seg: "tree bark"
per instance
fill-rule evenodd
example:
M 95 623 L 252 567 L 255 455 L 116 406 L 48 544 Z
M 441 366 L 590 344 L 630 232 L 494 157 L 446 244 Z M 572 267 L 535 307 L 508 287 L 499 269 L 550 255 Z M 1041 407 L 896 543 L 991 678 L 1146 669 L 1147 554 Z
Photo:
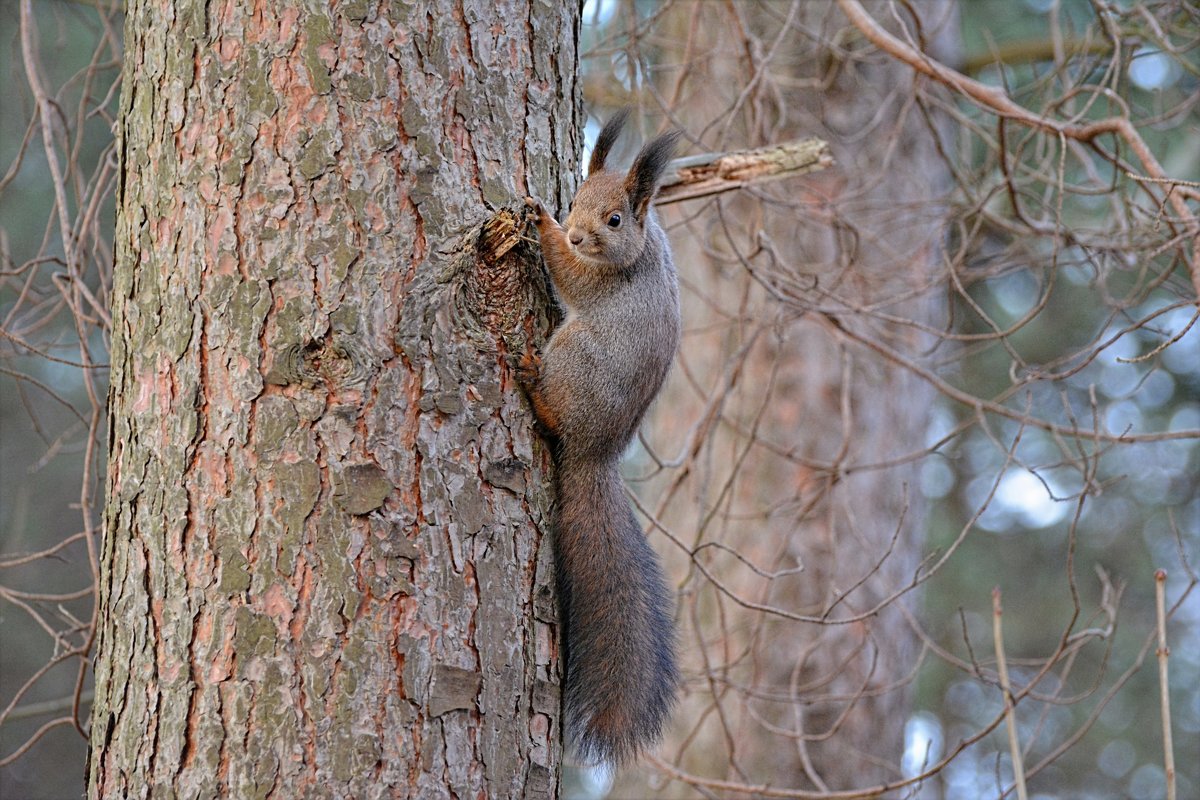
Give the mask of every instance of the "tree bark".
M 559 777 L 558 652 L 547 536 L 546 454 L 533 435 L 525 404 L 506 375 L 504 355 L 547 325 L 530 287 L 531 253 L 522 246 L 483 259 L 475 248 L 483 221 L 531 192 L 564 206 L 573 192 L 582 125 L 576 89 L 578 4 L 491 2 L 261 4 L 134 1 L 127 9 L 113 315 L 110 440 L 88 797 L 551 797 Z

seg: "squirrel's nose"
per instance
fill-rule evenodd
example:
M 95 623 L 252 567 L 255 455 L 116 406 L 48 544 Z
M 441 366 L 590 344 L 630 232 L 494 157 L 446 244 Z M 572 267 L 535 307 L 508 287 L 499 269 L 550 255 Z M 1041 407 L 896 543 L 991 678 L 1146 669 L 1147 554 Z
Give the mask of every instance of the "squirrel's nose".
M 584 235 L 582 231 L 576 228 L 571 228 L 568 233 L 568 238 L 572 245 L 578 245 L 584 240 Z

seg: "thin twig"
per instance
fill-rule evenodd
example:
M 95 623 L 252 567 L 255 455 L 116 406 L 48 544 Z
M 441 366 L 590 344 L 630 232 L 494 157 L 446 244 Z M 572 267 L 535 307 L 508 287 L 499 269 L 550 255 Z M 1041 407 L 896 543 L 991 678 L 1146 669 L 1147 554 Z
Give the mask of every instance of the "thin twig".
M 1160 701 L 1163 735 L 1164 762 L 1166 783 L 1166 800 L 1176 800 L 1176 774 L 1174 760 L 1171 727 L 1168 670 L 1169 649 L 1166 636 L 1165 591 L 1166 571 L 1158 568 L 1155 573 L 1155 587 L 1157 634 L 1158 638 L 1157 657 L 1159 669 Z
M 1027 794 L 1022 757 L 1015 717 L 1013 699 L 1006 662 L 1001 623 L 1002 615 L 1001 596 L 999 587 L 995 587 L 992 594 L 993 604 L 993 627 L 994 641 L 1000 685 L 1003 696 L 1007 729 L 1014 777 L 1019 800 L 1027 800 Z

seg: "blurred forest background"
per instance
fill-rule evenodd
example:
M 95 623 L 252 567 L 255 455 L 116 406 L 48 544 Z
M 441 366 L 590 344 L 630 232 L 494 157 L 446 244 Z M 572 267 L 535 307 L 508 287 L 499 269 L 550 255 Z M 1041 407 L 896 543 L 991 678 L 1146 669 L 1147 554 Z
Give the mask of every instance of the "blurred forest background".
M 1028 796 L 1159 798 L 1168 792 L 1163 715 L 1174 733 L 1177 796 L 1200 797 L 1200 607 L 1192 565 L 1200 549 L 1200 343 L 1196 299 L 1200 276 L 1200 10 L 1186 0 L 977 0 L 868 3 L 867 13 L 896 37 L 882 44 L 833 1 L 716 3 L 591 0 L 585 5 L 581 70 L 591 138 L 614 107 L 635 105 L 644 136 L 671 125 L 684 129 L 691 153 L 755 147 L 812 134 L 828 140 L 836 165 L 815 175 L 663 208 L 680 265 L 686 331 L 680 362 L 627 473 L 678 589 L 687 688 L 669 741 L 614 789 L 614 796 L 821 796 L 856 787 L 829 765 L 839 752 L 848 772 L 899 785 L 895 796 L 966 798 Z M 122 14 L 109 4 L 21 0 L 0 5 L 0 428 L 0 796 L 67 799 L 83 792 L 94 577 L 104 476 L 107 308 L 117 162 L 112 133 L 119 86 Z M 864 603 L 853 577 L 808 596 L 822 547 L 866 552 L 860 583 L 881 583 Z M 886 708 L 902 746 L 864 753 L 862 735 L 847 745 L 858 707 Z M 825 632 L 859 638 L 844 666 L 867 654 L 871 669 L 806 668 Z M 1171 692 L 1161 693 L 1156 585 L 1161 586 Z M 572 793 L 599 797 L 611 788 L 601 777 L 577 774 Z M 862 418 L 872 395 L 889 395 L 877 421 Z M 862 677 L 856 691 L 836 687 L 837 672 Z M 1018 698 L 1009 729 L 1002 683 Z M 1087 125 L 1112 118 L 1133 124 L 1088 131 Z M 881 429 L 881 444 L 858 445 L 868 429 Z M 887 276 L 889 262 L 923 265 Z

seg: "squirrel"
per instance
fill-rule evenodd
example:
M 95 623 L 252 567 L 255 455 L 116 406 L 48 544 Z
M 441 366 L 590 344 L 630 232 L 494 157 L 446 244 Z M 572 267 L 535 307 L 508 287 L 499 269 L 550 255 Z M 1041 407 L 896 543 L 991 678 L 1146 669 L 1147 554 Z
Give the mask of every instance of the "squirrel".
M 537 200 L 527 196 L 528 217 L 535 225 L 552 282 L 568 313 L 539 356 L 526 353 L 517 362 L 517 378 L 530 398 L 538 424 L 553 447 L 557 501 L 553 524 L 557 583 L 565 629 L 565 726 L 568 743 L 582 762 L 619 764 L 636 756 L 642 747 L 658 739 L 672 707 L 679 681 L 670 599 L 663 572 L 625 496 L 617 465 L 671 367 L 681 331 L 677 280 L 667 237 L 650 206 L 681 132 L 672 130 L 644 144 L 627 175 L 608 170 L 605 161 L 629 114 L 624 109 L 604 124 L 589 161 L 589 174 L 574 197 L 564 229 Z

